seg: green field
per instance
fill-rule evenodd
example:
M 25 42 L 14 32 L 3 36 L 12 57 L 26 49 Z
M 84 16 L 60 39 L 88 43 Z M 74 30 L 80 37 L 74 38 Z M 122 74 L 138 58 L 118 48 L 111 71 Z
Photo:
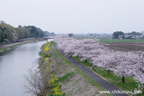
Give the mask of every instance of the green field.
M 116 39 L 100 39 L 99 43 L 100 42 L 103 42 L 101 43 L 106 42 L 144 42 L 144 39 L 122 39 L 124 40 Z

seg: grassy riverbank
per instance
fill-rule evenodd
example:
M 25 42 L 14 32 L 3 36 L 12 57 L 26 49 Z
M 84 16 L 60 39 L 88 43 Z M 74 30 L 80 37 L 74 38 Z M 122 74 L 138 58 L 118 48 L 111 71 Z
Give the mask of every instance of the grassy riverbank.
M 16 47 L 20 45 L 22 45 L 28 43 L 36 42 L 40 40 L 34 40 L 33 38 L 32 40 L 27 40 L 28 41 L 18 42 L 18 43 L 10 43 L 10 44 L 4 44 L 4 45 L 0 45 L 0 46 L 3 46 L 3 47 L 0 47 L 0 55 L 15 48 Z M 40 41 L 41 41 L 41 40 Z
M 99 91 L 104 91 L 104 88 L 103 88 L 94 81 L 79 69 L 75 66 L 62 55 L 56 47 L 55 43 L 53 42 L 51 42 L 49 49 L 45 49 L 50 51 L 46 52 L 44 52 L 44 50 L 40 52 L 41 55 L 43 59 L 41 61 L 43 62 L 40 62 L 40 68 L 42 71 L 43 76 L 45 76 L 50 77 L 48 80 L 47 78 L 47 82 L 51 80 L 51 79 L 50 75 L 53 74 L 58 81 L 61 85 L 60 90 L 61 88 L 61 92 L 66 94 L 66 96 L 93 96 L 97 95 L 102 96 L 107 96 L 110 94 L 100 94 Z M 47 94 L 52 94 L 52 91 L 50 90 L 46 90 L 47 92 Z M 48 87 L 50 85 L 48 84 L 43 84 Z M 60 95 L 55 95 L 58 96 L 62 96 Z M 51 63 L 51 64 L 49 63 L 50 61 Z M 43 49 L 44 45 L 42 48 Z M 48 75 L 43 75 L 46 74 Z M 46 77 L 42 77 L 44 78 Z
M 122 78 L 115 75 L 114 75 L 113 71 L 112 73 L 111 71 L 109 75 L 107 70 L 101 70 L 97 67 L 95 67 L 92 69 L 91 70 L 106 80 L 112 84 L 116 86 L 122 90 L 125 91 L 134 92 L 135 88 L 139 87 L 137 85 L 138 83 L 133 79 L 135 78 L 129 77 L 125 77 L 125 83 L 122 83 L 121 79 Z M 91 68 L 91 64 L 87 61 L 80 61 L 80 58 L 78 57 L 74 57 L 72 58 L 79 62 L 85 66 L 89 68 Z M 139 95 L 135 95 L 138 96 L 143 96 L 143 94 L 137 94 Z

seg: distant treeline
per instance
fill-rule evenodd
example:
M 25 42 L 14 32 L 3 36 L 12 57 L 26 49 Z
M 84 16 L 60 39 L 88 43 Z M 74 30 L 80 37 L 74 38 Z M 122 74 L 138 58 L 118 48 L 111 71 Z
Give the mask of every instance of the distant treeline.
M 7 42 L 15 42 L 19 40 L 20 39 L 28 38 L 33 37 L 43 37 L 44 35 L 44 31 L 39 28 L 38 28 L 34 26 L 20 26 L 20 25 L 16 28 L 10 25 L 5 23 L 6 22 L 0 21 L 0 43 Z
M 133 32 L 125 33 L 121 31 L 117 31 L 113 33 L 112 36 L 113 39 L 144 39 L 144 32 L 140 32 L 142 33 L 138 32 L 132 31 Z

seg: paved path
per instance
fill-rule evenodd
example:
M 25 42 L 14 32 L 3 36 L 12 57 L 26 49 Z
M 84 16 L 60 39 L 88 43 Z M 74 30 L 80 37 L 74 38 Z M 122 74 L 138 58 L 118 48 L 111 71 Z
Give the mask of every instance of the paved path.
M 17 42 L 15 43 L 8 44 L 2 45 L 0 45 L 0 49 L 3 48 L 11 47 L 12 46 L 17 45 L 23 43 L 21 42 Z
M 11 44 L 0 45 L 0 49 L 3 48 L 11 47 L 12 46 L 20 44 L 25 43 L 29 41 L 33 41 L 35 39 L 31 38 L 27 38 L 25 39 L 21 39 L 20 38 L 21 42 L 9 43 Z
M 108 82 L 102 78 L 98 75 L 94 73 L 94 72 L 87 68 L 83 65 L 75 60 L 71 58 L 67 58 L 69 57 L 67 56 L 60 50 L 59 50 L 64 57 L 66 58 L 72 63 L 76 66 L 81 70 L 95 81 L 101 86 L 107 90 L 107 91 L 112 92 L 110 93 L 114 96 L 128 96 L 128 95 L 124 93 L 123 94 L 119 94 L 123 92 L 119 89 L 119 88 Z M 116 91 L 120 93 L 114 93 L 113 95 L 113 92 L 117 92 Z

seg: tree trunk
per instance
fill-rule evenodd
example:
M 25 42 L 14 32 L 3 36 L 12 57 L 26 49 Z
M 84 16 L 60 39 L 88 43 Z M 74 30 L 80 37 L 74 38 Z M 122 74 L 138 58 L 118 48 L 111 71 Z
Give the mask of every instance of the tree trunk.
M 110 70 L 108 70 L 108 76 L 110 74 Z
M 142 94 L 144 94 L 144 89 L 143 87 Z
M 68 58 L 71 58 L 72 56 L 73 55 L 68 55 Z
M 94 66 L 92 66 L 92 69 L 94 69 Z
M 91 68 L 92 67 L 92 63 L 90 63 Z
M 122 83 L 125 83 L 125 77 L 123 75 L 122 79 Z

